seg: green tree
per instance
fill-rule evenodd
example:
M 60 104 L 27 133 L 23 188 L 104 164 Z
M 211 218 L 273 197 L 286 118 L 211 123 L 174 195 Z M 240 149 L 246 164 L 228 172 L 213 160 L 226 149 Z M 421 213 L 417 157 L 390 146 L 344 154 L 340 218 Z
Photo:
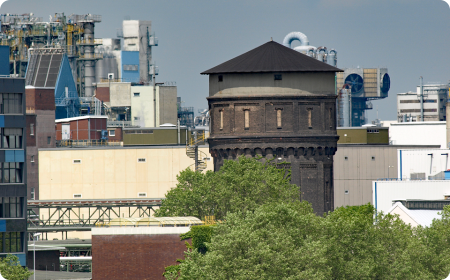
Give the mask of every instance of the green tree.
M 224 164 L 218 172 L 209 171 L 205 173 L 197 172 L 187 169 L 181 172 L 177 177 L 178 182 L 177 187 L 168 192 L 160 207 L 154 215 L 159 217 L 168 216 L 194 216 L 200 218 L 213 215 L 218 219 L 224 219 L 227 213 L 253 211 L 261 205 L 266 203 L 295 201 L 300 199 L 299 187 L 290 183 L 290 173 L 282 169 L 278 169 L 276 165 L 270 162 L 262 163 L 255 159 L 242 156 L 237 161 L 225 160 Z
M 28 268 L 24 267 L 21 266 L 18 257 L 14 255 L 8 254 L 7 256 L 1 259 L 0 264 L 0 272 L 2 276 L 6 279 L 11 280 L 19 280 L 28 279 L 33 273 L 28 270 Z
M 179 274 L 178 279 L 349 279 L 442 279 L 441 275 L 431 269 L 436 258 L 430 260 L 430 248 L 424 241 L 423 228 L 413 229 L 395 216 L 377 213 L 372 205 L 340 208 L 324 217 L 316 216 L 308 202 L 295 202 L 293 203 L 276 203 L 266 204 L 247 214 L 231 213 L 226 217 L 226 222 L 220 224 L 214 229 L 210 243 L 206 243 L 207 249 L 206 254 L 201 254 L 196 250 L 189 249 L 184 260 L 178 267 Z M 171 274 L 169 279 L 176 279 L 177 274 Z M 448 265 L 442 265 L 444 271 L 449 269 Z

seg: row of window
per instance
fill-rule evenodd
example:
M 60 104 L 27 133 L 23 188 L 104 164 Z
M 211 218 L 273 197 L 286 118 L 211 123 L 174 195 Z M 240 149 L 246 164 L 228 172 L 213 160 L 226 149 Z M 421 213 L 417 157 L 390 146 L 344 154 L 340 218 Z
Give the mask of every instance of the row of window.
M 0 233 L 0 252 L 3 253 L 8 253 L 23 252 L 24 233 L 22 232 L 4 232 Z
M 375 156 L 372 156 L 371 159 L 373 161 L 375 161 Z M 347 155 L 346 157 L 345 155 L 344 160 L 347 161 L 348 159 Z
M 0 114 L 23 114 L 22 94 L 20 93 L 0 93 Z
M 277 108 L 275 109 L 276 113 L 276 121 L 277 127 L 278 129 L 282 129 L 282 112 L 283 108 Z M 244 109 L 244 129 L 248 130 L 250 127 L 250 119 L 249 115 L 250 109 Z M 313 108 L 308 108 L 307 110 L 308 114 L 307 118 L 308 124 L 308 128 L 312 130 L 312 112 Z M 224 125 L 224 110 L 220 108 L 220 125 L 219 129 L 223 131 Z M 329 112 L 330 129 L 332 127 L 331 123 L 333 122 L 333 111 L 330 107 Z
M 0 200 L 0 218 L 23 218 L 24 198 L 18 197 L 1 197 Z
M 0 183 L 22 183 L 23 181 L 23 163 L 13 162 L 3 162 L 1 163 L 0 164 Z
M 0 135 L 1 139 L 0 144 L 1 148 L 6 149 L 19 149 L 23 148 L 23 129 L 21 128 L 1 128 L 0 131 Z

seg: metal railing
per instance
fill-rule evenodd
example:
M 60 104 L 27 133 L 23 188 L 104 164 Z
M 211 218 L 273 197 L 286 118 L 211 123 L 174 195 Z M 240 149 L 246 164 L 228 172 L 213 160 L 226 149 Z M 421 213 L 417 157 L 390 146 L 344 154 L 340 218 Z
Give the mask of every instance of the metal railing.
M 107 127 L 132 127 L 133 125 L 132 126 L 132 121 L 107 121 Z
M 122 146 L 122 142 L 118 140 L 58 140 L 60 141 L 56 141 L 56 146 L 59 147 L 82 147 L 101 146 Z

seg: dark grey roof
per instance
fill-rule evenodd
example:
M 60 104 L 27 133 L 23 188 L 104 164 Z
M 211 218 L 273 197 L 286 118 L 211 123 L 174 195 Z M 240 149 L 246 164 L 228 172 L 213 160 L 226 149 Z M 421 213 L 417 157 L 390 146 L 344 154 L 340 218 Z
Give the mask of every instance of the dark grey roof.
M 258 47 L 232 59 L 201 73 L 202 74 L 235 73 L 246 73 L 269 72 L 343 72 L 343 70 L 337 68 L 284 46 L 274 41 L 270 41 Z

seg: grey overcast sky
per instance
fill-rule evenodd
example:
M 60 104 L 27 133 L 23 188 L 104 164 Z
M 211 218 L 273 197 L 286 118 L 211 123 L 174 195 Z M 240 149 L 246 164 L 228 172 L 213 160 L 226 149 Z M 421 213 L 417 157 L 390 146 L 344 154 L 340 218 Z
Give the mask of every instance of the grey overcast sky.
M 157 1 L 131 0 L 126 1 L 112 0 L 10 0 L 1 7 L 0 14 L 10 13 L 19 14 L 32 12 L 48 21 L 48 16 L 62 11 L 66 14 L 101 14 L 104 20 L 96 25 L 96 38 L 116 38 L 116 29 L 121 28 L 124 18 L 152 21 L 152 28 L 159 40 L 159 46 L 153 49 L 154 60 L 159 67 L 158 81 L 177 81 L 178 94 L 185 102 L 182 106 L 193 106 L 197 109 L 207 108 L 208 78 L 199 73 L 273 39 L 281 43 L 285 35 L 292 31 L 300 31 L 307 35 L 311 45 L 332 48 L 338 50 L 338 67 L 387 67 L 391 78 L 391 88 L 388 99 L 373 102 L 374 108 L 369 114 L 369 120 L 375 119 L 378 106 L 380 120 L 396 119 L 396 93 L 414 90 L 418 84 L 420 75 L 424 77 L 424 82 L 448 82 L 450 61 L 450 7 L 441 0 L 280 0 L 276 1 L 262 0 L 161 0 Z

